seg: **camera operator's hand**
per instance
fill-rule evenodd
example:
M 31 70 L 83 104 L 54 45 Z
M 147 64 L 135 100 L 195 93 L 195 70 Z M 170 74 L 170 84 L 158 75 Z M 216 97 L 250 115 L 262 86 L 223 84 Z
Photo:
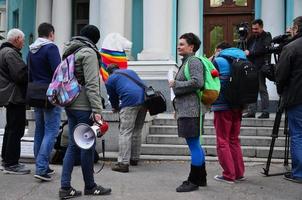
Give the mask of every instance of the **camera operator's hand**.
M 249 56 L 250 53 L 249 50 L 245 50 L 244 53 L 245 51 L 246 56 Z

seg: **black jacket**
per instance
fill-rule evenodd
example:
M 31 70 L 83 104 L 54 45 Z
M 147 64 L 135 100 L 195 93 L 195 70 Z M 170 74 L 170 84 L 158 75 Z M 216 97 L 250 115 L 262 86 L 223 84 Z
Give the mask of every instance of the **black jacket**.
M 4 106 L 10 103 L 15 104 L 25 104 L 25 97 L 26 93 L 28 76 L 28 72 L 27 67 L 22 58 L 20 51 L 11 44 L 6 42 L 1 45 L 0 50 L 0 106 Z
M 271 58 L 270 54 L 267 54 L 267 48 L 265 48 L 271 45 L 272 35 L 268 32 L 263 31 L 260 35 L 256 37 L 257 36 L 252 35 L 247 41 L 247 51 L 248 49 L 250 53 L 248 57 L 249 61 L 250 61 L 259 69 L 265 64 L 265 60 L 268 60 L 270 64 L 270 60 Z
M 302 104 L 302 33 L 295 37 L 293 41 L 283 47 L 279 61 L 276 65 L 276 70 L 275 74 L 276 76 L 277 92 L 282 96 L 284 105 L 285 107 L 289 107 L 297 105 Z

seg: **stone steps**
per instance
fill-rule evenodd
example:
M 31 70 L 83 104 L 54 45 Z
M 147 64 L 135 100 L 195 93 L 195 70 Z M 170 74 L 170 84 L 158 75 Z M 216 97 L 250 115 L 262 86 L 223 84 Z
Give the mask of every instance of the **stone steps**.
M 165 155 L 176 156 L 185 155 L 190 155 L 189 150 L 187 145 L 162 144 L 142 144 L 142 150 L 141 154 L 144 155 L 159 155 L 157 156 Z M 269 148 L 270 147 L 256 146 L 242 146 L 243 155 L 244 157 L 261 158 L 265 158 L 268 156 Z M 203 145 L 203 147 L 207 156 L 217 156 L 216 149 L 217 148 L 213 145 Z M 282 159 L 284 156 L 284 147 L 275 147 L 274 149 L 273 158 Z
M 181 138 L 176 135 L 148 135 L 146 143 L 149 144 L 168 144 L 181 145 L 185 145 L 186 143 L 185 139 Z M 240 136 L 240 141 L 242 146 L 270 146 L 272 139 L 272 137 L 266 136 Z M 216 145 L 216 136 L 214 135 L 202 135 L 203 145 Z M 275 144 L 276 147 L 283 147 L 285 144 L 285 137 L 278 137 Z
M 142 155 L 149 156 L 171 156 L 169 157 L 178 156 L 189 156 L 189 150 L 184 139 L 178 137 L 176 121 L 171 114 L 161 114 L 154 119 L 149 129 L 149 134 L 146 139 L 145 144 L 142 145 Z M 244 157 L 249 158 L 256 158 L 263 159 L 267 158 L 272 139 L 271 135 L 274 122 L 275 115 L 271 113 L 271 118 L 267 119 L 242 119 L 242 125 L 240 131 L 240 140 Z M 216 149 L 216 142 L 215 129 L 213 125 L 213 113 L 207 114 L 204 122 L 203 145 L 205 152 L 207 156 L 217 156 Z M 278 159 L 282 159 L 284 155 L 285 138 L 283 133 L 284 119 L 282 119 L 279 130 L 274 149 L 273 158 Z
M 271 136 L 272 132 L 272 127 L 241 127 L 240 131 L 240 135 L 247 136 Z M 175 125 L 151 125 L 150 128 L 150 134 L 157 135 L 177 135 L 177 126 Z M 203 135 L 215 135 L 215 128 L 212 126 L 204 126 L 204 131 Z M 282 136 L 283 134 L 284 128 L 280 127 L 279 130 L 279 135 Z

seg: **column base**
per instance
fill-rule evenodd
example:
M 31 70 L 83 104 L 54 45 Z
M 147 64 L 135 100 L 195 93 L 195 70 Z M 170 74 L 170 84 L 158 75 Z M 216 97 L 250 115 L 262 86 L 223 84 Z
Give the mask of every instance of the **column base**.
M 137 55 L 137 60 L 147 60 L 151 61 L 158 60 L 163 60 L 168 61 L 166 60 L 171 60 L 171 56 L 167 53 L 163 52 L 158 52 L 152 51 L 154 52 L 148 51 L 143 50 L 142 52 Z

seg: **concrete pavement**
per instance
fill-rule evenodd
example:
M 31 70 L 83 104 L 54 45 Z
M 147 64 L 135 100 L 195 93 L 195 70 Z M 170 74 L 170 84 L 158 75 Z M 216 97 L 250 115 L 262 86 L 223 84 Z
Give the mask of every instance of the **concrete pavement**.
M 284 180 L 282 176 L 268 177 L 263 177 L 260 173 L 265 164 L 260 163 L 246 162 L 246 176 L 248 180 L 244 182 L 231 185 L 213 180 L 213 176 L 221 172 L 220 165 L 216 162 L 207 162 L 208 180 L 208 187 L 202 188 L 196 191 L 188 193 L 176 193 L 175 188 L 187 177 L 190 163 L 186 161 L 143 161 L 138 166 L 130 168 L 130 172 L 125 174 L 111 171 L 110 166 L 111 162 L 108 161 L 100 174 L 95 175 L 96 182 L 106 187 L 112 187 L 112 194 L 108 196 L 98 196 L 100 197 L 84 196 L 75 199 L 133 200 L 186 200 L 190 199 L 195 200 L 287 200 L 302 200 L 302 184 L 294 183 Z M 56 171 L 53 182 L 41 182 L 33 178 L 34 170 L 34 164 L 27 164 L 32 171 L 31 175 L 9 175 L 0 173 L 0 200 L 45 200 L 58 199 L 58 190 L 60 186 L 61 165 L 54 165 L 50 166 Z M 80 167 L 75 167 L 73 174 L 72 185 L 79 190 L 83 190 L 83 184 L 81 171 Z M 283 168 L 281 163 L 272 165 L 271 170 L 279 173 Z M 97 169 L 99 165 L 94 166 Z

